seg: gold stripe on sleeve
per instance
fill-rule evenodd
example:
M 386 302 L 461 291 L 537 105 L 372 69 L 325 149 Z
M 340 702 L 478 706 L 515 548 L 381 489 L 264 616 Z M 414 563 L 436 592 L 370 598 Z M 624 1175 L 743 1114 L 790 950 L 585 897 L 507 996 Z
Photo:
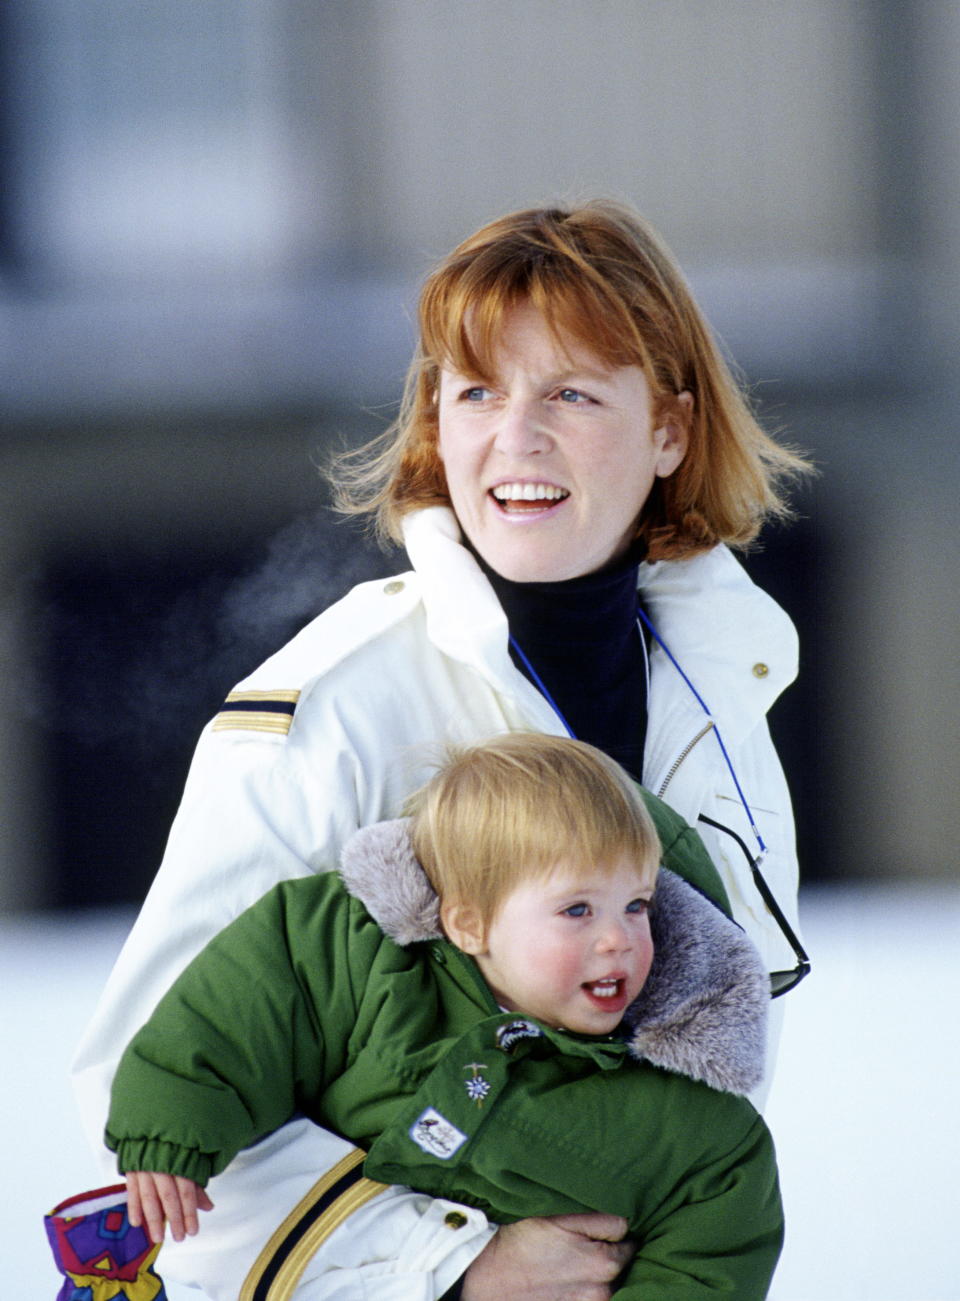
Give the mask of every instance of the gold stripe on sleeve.
M 277 735 L 285 735 L 289 733 L 300 694 L 295 688 L 264 692 L 247 690 L 231 692 L 213 722 L 213 731 L 237 730 L 265 732 Z

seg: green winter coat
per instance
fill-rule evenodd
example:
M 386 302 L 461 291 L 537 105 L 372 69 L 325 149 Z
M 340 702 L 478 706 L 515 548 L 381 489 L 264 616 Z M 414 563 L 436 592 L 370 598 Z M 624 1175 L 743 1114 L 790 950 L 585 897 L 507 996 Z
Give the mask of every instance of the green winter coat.
M 439 936 L 436 899 L 412 853 L 404 821 L 380 824 L 359 831 L 345 850 L 340 875 L 324 874 L 280 884 L 217 936 L 183 973 L 128 1048 L 117 1070 L 106 1137 L 121 1170 L 161 1170 L 205 1183 L 239 1151 L 301 1112 L 366 1149 L 365 1175 L 478 1207 L 499 1224 L 534 1215 L 596 1210 L 624 1216 L 639 1250 L 615 1297 L 764 1297 L 780 1250 L 782 1217 L 772 1141 L 763 1121 L 742 1094 L 759 1082 L 769 982 L 752 946 L 725 914 L 722 888 L 696 834 L 660 804 L 654 810 L 669 866 L 698 884 L 694 890 L 672 871 L 662 872 L 651 917 L 656 957 L 646 987 L 625 1018 L 623 1035 L 598 1038 L 574 1035 L 498 1009 L 474 962 Z

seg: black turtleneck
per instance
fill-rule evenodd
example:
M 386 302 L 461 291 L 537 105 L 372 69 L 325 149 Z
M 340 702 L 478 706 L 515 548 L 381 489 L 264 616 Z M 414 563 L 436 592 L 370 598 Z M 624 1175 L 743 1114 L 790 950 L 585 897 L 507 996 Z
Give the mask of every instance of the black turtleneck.
M 637 622 L 637 592 L 638 548 L 603 571 L 559 582 L 518 583 L 502 578 L 475 553 L 506 614 L 512 641 L 518 644 L 549 692 L 576 737 L 594 745 L 618 761 L 636 780 L 641 780 L 647 709 L 644 659 Z M 520 670 L 537 685 L 512 644 L 510 654 Z

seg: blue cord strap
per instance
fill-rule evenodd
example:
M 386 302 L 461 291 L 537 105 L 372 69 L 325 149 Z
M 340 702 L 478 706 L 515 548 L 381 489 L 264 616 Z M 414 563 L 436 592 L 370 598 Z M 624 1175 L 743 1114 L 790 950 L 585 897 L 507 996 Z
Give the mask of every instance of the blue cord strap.
M 745 796 L 718 728 L 707 705 L 642 608 L 638 606 L 638 615 L 688 687 L 704 712 L 713 725 L 711 729 L 716 738 L 752 831 L 757 840 L 761 853 L 758 864 L 768 851 Z
M 745 796 L 720 732 L 705 701 L 659 634 L 642 607 L 637 605 L 638 631 L 643 639 L 640 630 L 640 620 L 648 630 L 650 634 L 664 652 L 695 698 L 712 725 L 711 729 L 717 741 L 752 831 L 760 848 L 759 864 L 768 851 Z M 543 681 L 519 644 L 511 633 L 509 644 L 522 663 L 531 679 L 554 712 L 571 739 L 577 739 L 573 730 Z
M 534 667 L 511 633 L 509 640 L 510 645 L 522 662 L 531 679 L 553 710 L 571 739 L 578 739 L 563 714 Z

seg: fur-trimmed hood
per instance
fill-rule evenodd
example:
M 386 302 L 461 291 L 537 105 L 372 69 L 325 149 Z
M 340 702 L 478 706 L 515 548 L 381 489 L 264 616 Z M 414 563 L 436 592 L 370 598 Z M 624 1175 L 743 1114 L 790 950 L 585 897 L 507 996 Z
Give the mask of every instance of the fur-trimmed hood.
M 763 1073 L 770 981 L 757 951 L 740 927 L 675 873 L 661 867 L 650 919 L 656 955 L 645 986 L 624 1016 L 629 1051 L 636 1058 L 701 1081 L 718 1090 L 745 1095 L 760 1083 Z M 438 899 L 412 849 L 405 818 L 365 826 L 348 841 L 342 853 L 340 874 L 348 891 L 362 902 L 382 930 L 399 946 L 442 938 Z

